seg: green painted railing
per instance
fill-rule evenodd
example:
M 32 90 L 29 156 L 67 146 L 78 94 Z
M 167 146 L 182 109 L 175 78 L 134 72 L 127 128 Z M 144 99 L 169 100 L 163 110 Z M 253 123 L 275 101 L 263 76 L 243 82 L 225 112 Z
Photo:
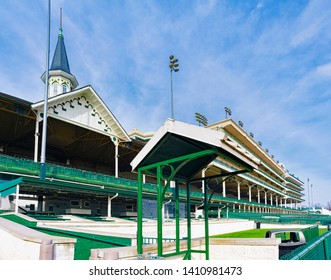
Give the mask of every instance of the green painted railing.
M 326 225 L 331 224 L 331 217 L 328 215 L 301 214 L 295 214 L 297 215 L 289 214 L 263 213 L 249 212 L 237 212 L 229 211 L 228 216 L 230 218 L 248 219 L 263 223 L 271 223 L 290 224 L 313 225 L 313 224 L 320 225 Z M 313 233 L 309 236 L 307 235 L 308 240 L 310 240 L 318 235 L 318 229 L 315 229 Z
M 137 193 L 137 188 L 138 184 L 136 180 L 134 180 L 123 178 L 117 178 L 113 176 L 105 174 L 94 172 L 48 163 L 46 170 L 46 177 L 61 180 L 90 184 L 110 187 L 116 187 L 124 192 L 133 194 Z M 28 159 L 13 157 L 1 154 L 0 157 L 0 171 L 3 171 L 19 175 L 34 176 L 38 177 L 40 172 L 40 163 Z M 213 201 L 217 203 L 241 204 L 245 203 L 245 205 L 267 207 L 272 209 L 295 210 L 287 207 L 274 206 L 262 204 L 255 202 L 244 201 L 228 197 L 224 197 L 220 195 L 214 194 Z M 156 197 L 157 189 L 155 184 L 145 183 L 143 185 L 143 192 Z M 201 202 L 203 198 L 203 194 L 201 192 L 193 191 L 190 194 L 192 200 L 196 200 L 196 203 Z M 179 190 L 179 195 L 181 199 L 186 199 L 186 192 L 183 188 Z

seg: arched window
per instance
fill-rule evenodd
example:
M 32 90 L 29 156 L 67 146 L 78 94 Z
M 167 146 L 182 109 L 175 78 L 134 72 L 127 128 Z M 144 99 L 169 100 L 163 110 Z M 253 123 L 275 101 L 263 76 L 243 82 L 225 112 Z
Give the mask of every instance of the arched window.
M 58 94 L 58 84 L 56 81 L 53 85 L 53 94 L 54 96 Z
M 63 93 L 67 92 L 67 85 L 65 84 L 62 85 Z

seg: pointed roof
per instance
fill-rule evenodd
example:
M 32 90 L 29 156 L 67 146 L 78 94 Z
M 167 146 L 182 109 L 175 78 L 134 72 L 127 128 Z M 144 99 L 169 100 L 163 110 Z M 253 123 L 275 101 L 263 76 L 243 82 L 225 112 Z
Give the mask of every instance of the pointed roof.
M 64 42 L 63 30 L 62 29 L 62 22 L 59 29 L 58 39 L 51 66 L 49 70 L 50 70 L 50 76 L 62 76 L 70 80 L 72 84 L 72 89 L 73 89 L 77 88 L 78 84 L 79 84 L 76 78 L 72 73 L 71 75 L 68 59 Z M 46 70 L 41 77 L 44 83 L 46 79 Z
M 70 69 L 68 60 L 65 46 L 64 41 L 63 31 L 61 27 L 59 31 L 58 39 L 56 47 L 54 54 L 53 60 L 51 65 L 50 70 L 61 70 L 70 74 Z

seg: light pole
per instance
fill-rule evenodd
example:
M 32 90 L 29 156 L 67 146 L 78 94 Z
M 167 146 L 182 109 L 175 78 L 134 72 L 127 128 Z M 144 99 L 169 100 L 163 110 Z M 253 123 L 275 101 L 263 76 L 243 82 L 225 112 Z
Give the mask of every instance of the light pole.
M 51 4 L 51 0 L 49 0 L 48 3 L 48 15 L 47 36 L 47 41 L 46 62 L 46 75 L 45 84 L 44 103 L 43 120 L 42 141 L 41 154 L 40 175 L 40 179 L 45 179 L 46 175 L 46 147 L 47 125 L 48 103 L 48 102 L 49 78 L 49 64 L 50 42 L 50 28 Z
M 174 119 L 174 113 L 173 96 L 173 86 L 172 71 L 177 72 L 179 71 L 178 66 L 179 66 L 178 61 L 178 59 L 175 59 L 173 55 L 170 55 L 169 58 L 170 59 L 169 66 L 170 70 L 171 86 L 171 118 Z
M 308 196 L 308 212 L 310 208 L 310 192 L 309 188 L 310 190 L 309 179 L 308 177 L 307 182 Z
M 313 200 L 313 184 L 311 184 L 311 203 L 312 209 L 314 207 Z

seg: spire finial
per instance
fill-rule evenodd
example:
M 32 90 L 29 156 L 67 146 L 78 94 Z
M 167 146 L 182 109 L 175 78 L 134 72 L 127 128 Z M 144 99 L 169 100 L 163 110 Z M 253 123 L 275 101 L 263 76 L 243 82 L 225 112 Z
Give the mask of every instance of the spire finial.
M 59 33 L 59 37 L 63 37 L 62 31 L 63 33 L 62 26 L 62 8 L 60 8 L 60 24 Z

